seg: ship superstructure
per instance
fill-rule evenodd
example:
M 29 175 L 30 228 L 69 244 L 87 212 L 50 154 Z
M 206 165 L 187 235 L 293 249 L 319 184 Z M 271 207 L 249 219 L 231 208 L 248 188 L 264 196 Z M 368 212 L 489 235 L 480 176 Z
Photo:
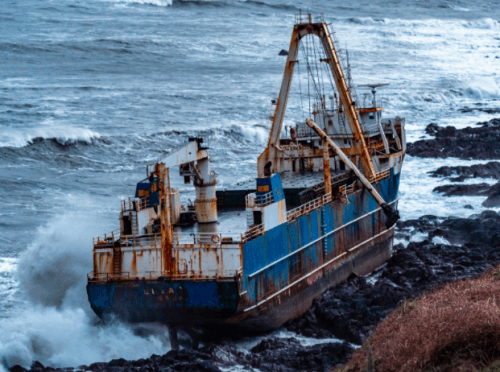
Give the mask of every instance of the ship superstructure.
M 334 36 L 324 21 L 314 22 L 310 15 L 304 20 L 299 16 L 294 26 L 279 98 L 275 100 L 268 145 L 257 160 L 257 180 L 240 184 L 228 189 L 217 189 L 216 175 L 211 171 L 209 150 L 201 138 L 190 138 L 186 146 L 171 153 L 167 158 L 148 168 L 147 178 L 137 184 L 135 196 L 122 202 L 119 230 L 94 239 L 94 269 L 88 276 L 88 297 L 93 310 L 101 317 L 112 314 L 130 322 L 162 322 L 170 326 L 172 345 L 176 346 L 176 327 L 194 334 L 192 328 L 207 329 L 239 328 L 254 331 L 263 331 L 275 328 L 307 311 L 313 301 L 331 286 L 344 280 L 352 273 L 366 275 L 390 257 L 397 211 L 397 198 L 400 174 L 406 148 L 404 118 L 381 118 L 383 108 L 376 105 L 374 84 L 372 105 L 360 107 L 350 80 L 348 68 L 342 63 Z M 283 130 L 284 117 L 295 67 L 302 62 L 298 59 L 300 43 L 307 37 L 316 37 L 324 53 L 318 62 L 327 67 L 332 79 L 332 92 L 327 96 L 316 91 L 311 117 Z M 178 190 L 170 187 L 171 170 L 177 167 L 186 184 L 193 183 L 197 195 L 193 205 L 181 206 Z

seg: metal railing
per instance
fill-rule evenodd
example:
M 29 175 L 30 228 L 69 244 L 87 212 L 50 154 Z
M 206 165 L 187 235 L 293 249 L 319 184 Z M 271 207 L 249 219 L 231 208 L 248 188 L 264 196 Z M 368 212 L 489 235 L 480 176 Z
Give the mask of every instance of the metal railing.
M 268 192 L 269 193 L 258 195 L 256 196 L 255 201 L 256 205 L 261 206 L 266 206 L 274 202 L 274 195 L 272 191 Z
M 383 179 L 390 177 L 390 169 L 386 170 L 376 174 L 375 178 L 371 177 L 369 180 L 370 184 L 371 183 L 377 182 Z
M 347 184 L 339 187 L 339 194 L 349 194 L 354 192 L 356 181 L 353 182 L 353 183 L 349 185 Z
M 310 128 L 298 128 L 297 132 L 296 133 L 296 137 L 299 138 L 310 137 L 317 136 L 317 134 Z
M 120 237 L 120 242 L 122 247 L 132 247 L 149 246 L 149 247 L 153 246 L 159 248 L 161 247 L 161 234 L 159 233 L 157 234 L 152 234 L 136 236 L 134 235 L 124 235 Z
M 244 233 L 242 238 L 242 242 L 246 242 L 259 236 L 263 234 L 264 232 L 264 224 L 258 224 L 260 225 L 255 225 L 251 227 Z
M 121 203 L 121 210 L 122 212 L 133 211 L 139 212 L 140 211 L 146 209 L 150 207 L 150 200 L 149 196 L 144 198 L 131 198 L 123 199 Z
M 254 196 L 256 194 L 250 194 L 246 195 L 245 199 L 246 201 L 246 207 L 249 208 L 256 206 L 263 207 L 273 203 L 274 201 L 274 195 L 272 191 L 271 191 L 267 193 Z
M 189 233 L 175 232 L 173 236 L 173 244 L 205 244 L 214 245 L 240 243 L 242 240 L 242 233 L 209 233 L 211 232 L 203 233 Z
M 322 196 L 287 212 L 287 220 L 290 221 L 295 219 L 305 214 L 326 204 L 327 203 L 332 201 L 332 194 L 330 193 Z
M 100 236 L 93 238 L 93 245 L 96 246 L 96 245 L 101 246 L 107 246 L 105 245 L 113 246 L 114 241 L 120 237 L 120 231 L 121 230 L 117 229 L 110 232 L 104 234 Z
M 123 272 L 119 274 L 109 273 L 99 273 L 89 272 L 86 278 L 90 281 L 109 281 L 128 280 L 132 281 L 139 280 L 156 280 L 162 276 L 166 276 L 170 278 L 183 279 L 188 279 L 192 278 L 201 279 L 213 279 L 237 277 L 242 274 L 240 269 L 233 270 L 228 270 L 224 275 L 221 270 L 207 270 L 203 271 L 195 270 L 190 270 L 185 273 L 175 273 L 156 271 L 141 272 L 137 273 Z

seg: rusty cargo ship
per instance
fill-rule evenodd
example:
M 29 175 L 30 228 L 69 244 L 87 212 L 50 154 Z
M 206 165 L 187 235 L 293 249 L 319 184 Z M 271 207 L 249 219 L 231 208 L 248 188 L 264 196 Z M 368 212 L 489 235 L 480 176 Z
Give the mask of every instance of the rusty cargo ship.
M 399 179 L 406 149 L 405 120 L 399 117 L 384 118 L 375 98 L 376 85 L 371 85 L 373 97 L 370 105 L 360 105 L 351 82 L 349 68 L 342 60 L 335 37 L 324 21 L 313 22 L 309 15 L 305 20 L 298 16 L 294 26 L 279 96 L 273 103 L 272 125 L 267 146 L 257 160 L 257 179 L 224 189 L 217 189 L 216 174 L 211 171 L 209 150 L 201 138 L 190 138 L 185 147 L 174 151 L 164 160 L 148 167 L 147 177 L 138 183 L 133 197 L 121 202 L 120 229 L 93 239 L 94 268 L 88 276 L 87 292 L 91 307 L 99 317 L 116 316 L 128 322 L 160 322 L 168 325 L 175 347 L 175 329 L 238 329 L 263 331 L 275 328 L 307 311 L 314 300 L 330 287 L 345 280 L 352 273 L 365 276 L 391 257 L 397 211 Z M 324 56 L 319 61 L 331 75 L 332 89 L 329 103 L 324 95 L 316 94 L 310 118 L 284 129 L 283 121 L 300 46 L 308 38 L 316 38 Z M 193 183 L 196 194 L 195 202 L 186 206 L 181 205 L 178 190 L 170 187 L 170 171 L 176 167 L 186 183 Z

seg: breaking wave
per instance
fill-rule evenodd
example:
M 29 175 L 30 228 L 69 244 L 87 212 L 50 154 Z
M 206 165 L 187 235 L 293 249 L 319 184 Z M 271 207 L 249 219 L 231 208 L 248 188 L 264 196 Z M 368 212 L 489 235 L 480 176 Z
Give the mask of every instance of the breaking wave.
M 243 0 L 244 3 L 260 6 L 263 6 L 275 9 L 292 10 L 298 10 L 297 6 L 285 4 L 270 4 L 262 1 L 252 0 Z
M 34 307 L 20 312 L 16 318 L 4 319 L 0 320 L 0 324 L 2 331 L 0 335 L 0 358 L 3 366 L 9 368 L 17 364 L 21 365 L 27 368 L 36 360 L 45 365 L 60 367 L 88 365 L 92 363 L 108 361 L 122 357 L 129 359 L 148 357 L 152 354 L 164 354 L 169 348 L 168 341 L 160 335 L 150 335 L 143 337 L 136 335 L 131 328 L 121 323 L 109 324 L 105 326 L 96 324 L 82 308 L 68 308 L 59 310 L 48 307 Z
M 79 142 L 90 144 L 95 139 L 100 138 L 100 134 L 89 129 L 83 128 L 39 128 L 26 131 L 5 130 L 0 133 L 0 147 L 22 147 L 35 143 L 33 142 L 48 140 L 54 141 L 61 145 L 67 145 Z
M 500 88 L 496 81 L 492 78 L 488 77 L 476 77 L 473 81 L 469 81 L 466 85 L 465 91 L 467 95 L 473 98 L 478 99 L 485 99 L 500 98 Z
M 395 19 L 364 17 L 352 17 L 344 20 L 349 23 L 353 23 L 363 25 L 384 25 L 392 27 L 396 26 L 407 27 L 420 27 L 443 28 L 448 28 L 451 26 L 458 26 L 463 28 L 480 29 L 498 29 L 500 25 L 498 21 L 490 18 L 485 18 L 471 21 L 463 20 L 442 20 L 438 19 L 416 20 Z
M 28 368 L 35 359 L 46 365 L 75 367 L 122 357 L 129 359 L 148 357 L 153 353 L 162 354 L 169 350 L 168 335 L 163 327 L 159 326 L 140 335 L 129 326 L 116 321 L 108 324 L 101 324 L 91 310 L 87 300 L 86 287 L 86 273 L 92 270 L 92 257 L 91 236 L 101 233 L 106 223 L 88 207 L 79 212 L 70 212 L 55 218 L 47 225 L 38 230 L 37 238 L 20 256 L 17 267 L 17 275 L 19 283 L 29 302 L 26 308 L 18 311 L 14 317 L 0 320 L 0 362 L 6 369 L 18 364 Z M 84 200 L 79 200 L 84 205 L 91 205 Z
M 116 3 L 136 4 L 145 5 L 153 5 L 166 7 L 167 6 L 171 6 L 172 4 L 172 0 L 115 0 Z

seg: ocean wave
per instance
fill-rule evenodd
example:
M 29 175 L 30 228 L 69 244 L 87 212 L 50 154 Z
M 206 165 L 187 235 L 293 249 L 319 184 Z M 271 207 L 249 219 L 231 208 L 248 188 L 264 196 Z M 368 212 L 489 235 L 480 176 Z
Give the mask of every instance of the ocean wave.
M 19 283 L 29 302 L 25 308 L 17 310 L 15 316 L 0 320 L 0 358 L 3 365 L 9 368 L 16 364 L 29 368 L 32 362 L 37 360 L 46 365 L 61 367 L 87 365 L 101 361 L 107 361 L 121 357 L 134 359 L 149 356 L 153 353 L 164 354 L 170 347 L 166 336 L 166 330 L 159 326 L 157 331 L 142 332 L 139 337 L 133 328 L 116 321 L 105 324 L 98 322 L 88 303 L 86 292 L 86 273 L 92 269 L 92 247 L 88 245 L 89 237 L 99 233 L 106 223 L 89 210 L 77 212 L 70 212 L 56 217 L 38 230 L 35 240 L 20 256 L 17 262 L 17 275 Z M 80 201 L 85 204 L 92 205 L 92 201 Z M 9 264 L 16 263 L 11 260 Z
M 152 5 L 165 7 L 173 5 L 172 4 L 172 0 L 114 0 L 115 3 L 137 4 L 142 5 Z
M 470 81 L 464 84 L 464 90 L 466 95 L 473 98 L 478 99 L 496 99 L 500 98 L 500 87 L 498 83 L 494 79 L 490 77 L 477 77 Z
M 270 4 L 262 1 L 252 0 L 245 0 L 241 2 L 243 2 L 249 4 L 260 6 L 262 6 L 275 9 L 291 10 L 295 11 L 299 9 L 297 7 L 293 5 L 283 4 Z
M 221 7 L 226 6 L 229 4 L 220 1 L 204 0 L 114 0 L 114 2 L 119 3 L 133 4 L 144 5 L 151 5 L 165 7 L 173 6 L 174 7 L 209 6 L 214 7 Z
M 351 17 L 344 19 L 344 22 L 365 25 L 383 25 L 392 27 L 396 26 L 407 27 L 420 27 L 443 28 L 449 28 L 450 26 L 475 29 L 496 29 L 500 28 L 500 25 L 498 21 L 491 18 L 486 18 L 468 21 L 466 20 L 444 20 L 436 19 L 414 20 L 379 18 L 365 17 Z
M 177 7 L 189 7 L 193 6 L 204 7 L 225 7 L 229 5 L 229 4 L 221 1 L 205 0 L 172 0 L 172 6 Z
M 244 143 L 249 144 L 262 145 L 267 140 L 269 133 L 269 128 L 259 125 L 245 125 L 233 123 L 225 127 L 197 130 L 174 130 L 150 134 L 149 137 L 163 140 L 167 140 L 173 144 L 179 144 L 186 141 L 190 137 L 200 137 L 207 143 L 209 147 L 224 148 L 236 146 L 240 146 Z
M 48 141 L 53 142 L 59 145 L 65 146 L 77 143 L 91 144 L 96 139 L 100 138 L 100 134 L 89 129 L 83 128 L 40 128 L 24 131 L 17 131 L 10 129 L 0 131 L 0 147 L 12 147 L 17 148 L 26 146 L 41 142 Z

